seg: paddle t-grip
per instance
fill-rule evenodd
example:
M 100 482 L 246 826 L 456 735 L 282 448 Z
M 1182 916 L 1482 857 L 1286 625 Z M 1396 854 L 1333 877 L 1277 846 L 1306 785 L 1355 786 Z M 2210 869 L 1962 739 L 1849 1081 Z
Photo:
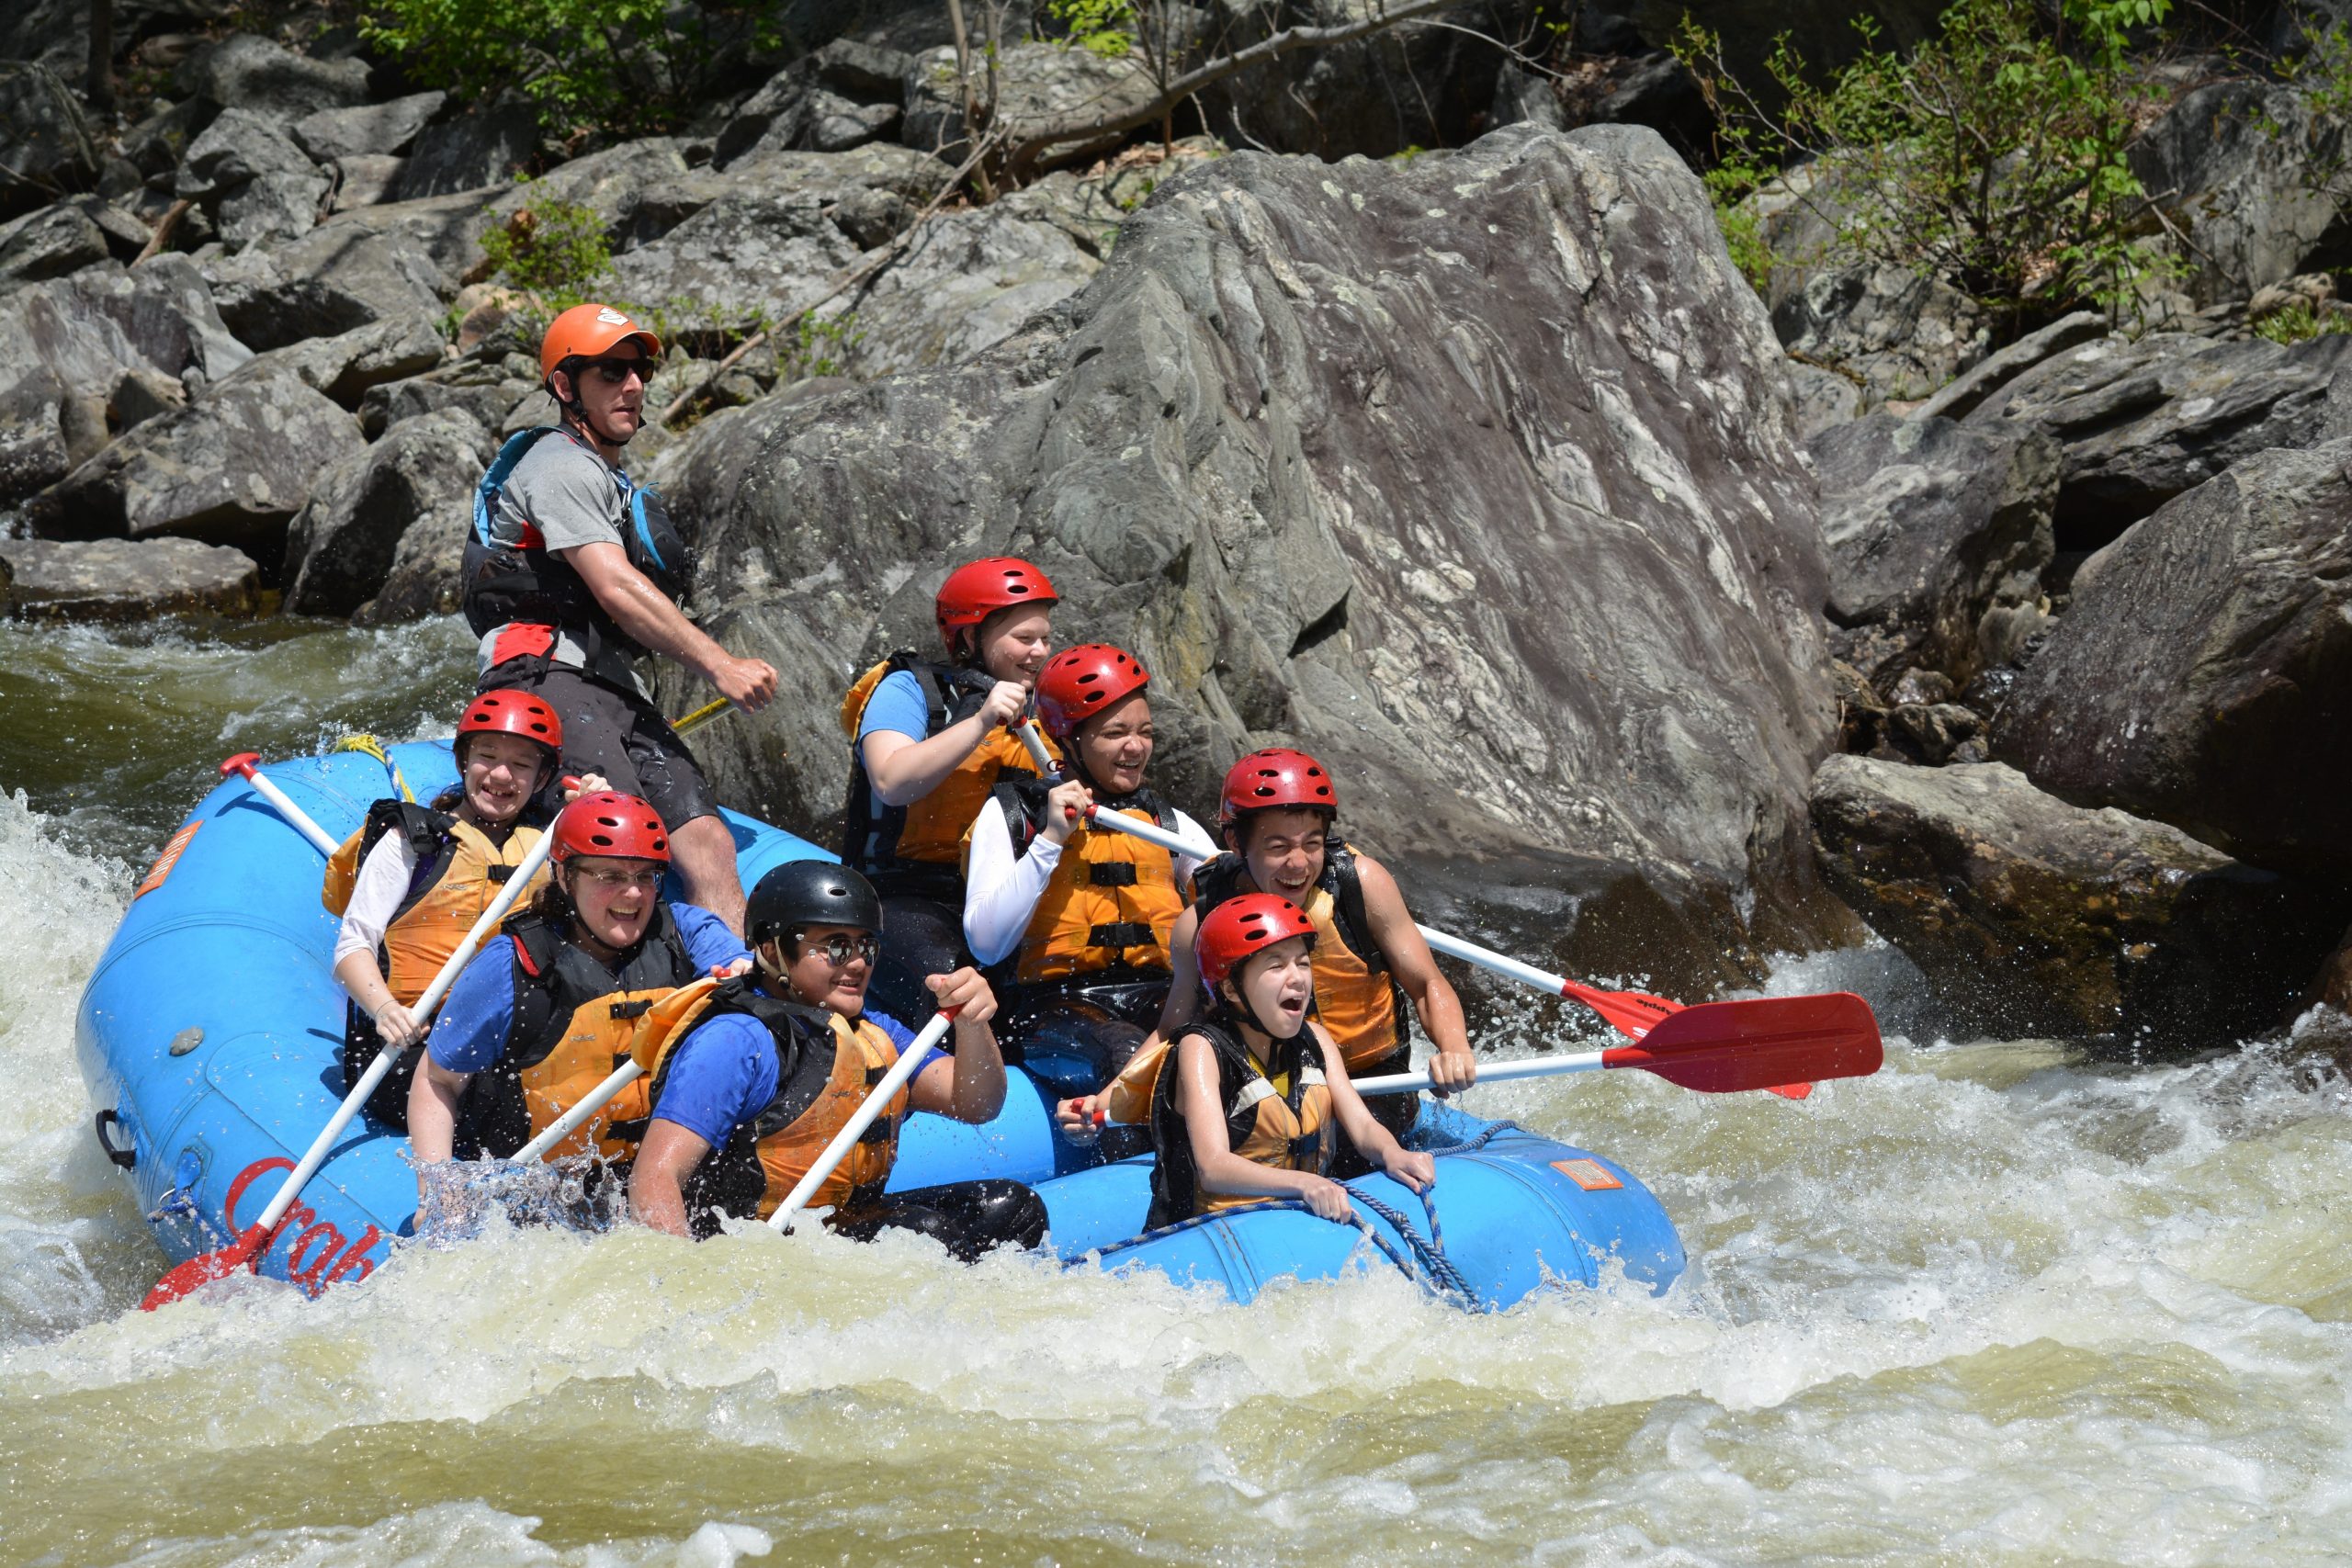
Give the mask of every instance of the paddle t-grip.
M 250 778 L 260 760 L 259 752 L 249 751 L 233 755 L 224 760 L 219 767 L 222 777 L 240 775 Z

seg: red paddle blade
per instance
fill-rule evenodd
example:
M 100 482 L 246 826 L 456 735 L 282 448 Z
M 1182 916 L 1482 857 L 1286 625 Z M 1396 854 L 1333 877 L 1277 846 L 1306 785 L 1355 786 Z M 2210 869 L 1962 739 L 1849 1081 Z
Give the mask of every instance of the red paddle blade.
M 1682 1010 L 1682 1004 L 1646 993 L 1601 991 L 1571 981 L 1565 984 L 1563 994 L 1599 1013 L 1609 1024 L 1631 1039 L 1640 1040 L 1661 1022 Z
M 1769 1092 L 1794 1100 L 1802 1100 L 1808 1097 L 1815 1085 L 1809 1083 L 1773 1086 Z
M 193 1293 L 204 1286 L 256 1264 L 270 1238 L 257 1224 L 249 1228 L 228 1247 L 188 1259 L 167 1272 L 141 1302 L 141 1311 L 153 1311 Z
M 1849 992 L 1709 1003 L 1683 1009 L 1652 1030 L 1641 1043 L 1606 1051 L 1604 1067 L 1642 1067 L 1691 1090 L 1714 1093 L 1784 1089 L 1822 1079 L 1871 1075 L 1883 1064 L 1883 1047 L 1875 1020 L 1865 1001 Z

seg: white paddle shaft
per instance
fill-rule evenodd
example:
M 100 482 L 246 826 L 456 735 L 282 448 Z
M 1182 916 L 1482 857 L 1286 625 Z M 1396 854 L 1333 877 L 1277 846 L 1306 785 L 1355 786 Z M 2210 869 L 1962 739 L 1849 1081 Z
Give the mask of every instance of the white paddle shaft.
M 791 1219 L 801 1211 L 899 1090 L 904 1087 L 946 1033 L 953 1021 L 953 1012 L 942 1010 L 924 1027 L 828 1145 L 769 1220 L 769 1224 L 779 1232 L 788 1230 Z
M 1569 982 L 1563 976 L 1549 973 L 1513 958 L 1425 925 L 1417 925 L 1417 929 L 1432 950 L 1447 954 L 1556 996 L 1566 996 Z
M 540 838 L 410 1010 L 420 1024 L 428 1023 L 446 994 L 486 937 L 498 926 L 523 891 L 548 861 L 556 841 L 551 829 L 540 834 Z M 325 1159 L 333 1144 L 406 1051 L 387 1048 L 378 1054 L 255 1223 L 266 1235 L 276 1228 L 300 1191 Z
M 1552 1077 L 1605 1068 L 1605 1051 L 1596 1050 L 1532 1060 L 1479 1065 L 1476 1080 L 1478 1087 L 1500 1081 Z M 1433 1087 L 1431 1077 L 1427 1072 L 1412 1072 L 1351 1080 L 1359 1095 L 1367 1096 L 1421 1091 Z
M 278 786 L 255 766 L 247 765 L 240 773 L 255 792 L 262 795 L 288 824 L 292 826 L 324 854 L 332 857 L 339 846 L 338 841 L 331 837 Z

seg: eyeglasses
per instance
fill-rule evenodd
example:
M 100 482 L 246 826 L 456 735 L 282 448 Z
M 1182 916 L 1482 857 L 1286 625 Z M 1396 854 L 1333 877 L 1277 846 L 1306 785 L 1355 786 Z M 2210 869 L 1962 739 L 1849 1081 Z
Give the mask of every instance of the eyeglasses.
M 651 891 L 658 889 L 665 874 L 658 868 L 634 872 L 594 870 L 584 871 L 579 874 L 584 879 L 609 892 L 616 894 L 632 887 Z
M 877 961 L 881 947 L 880 938 L 868 934 L 854 938 L 836 932 L 819 946 L 809 948 L 805 951 L 822 953 L 831 965 L 837 968 L 846 966 L 854 956 L 864 960 L 870 964 Z
M 624 385 L 632 374 L 649 381 L 652 371 L 652 362 L 643 357 L 618 357 L 591 360 L 587 363 L 605 385 L 616 387 Z

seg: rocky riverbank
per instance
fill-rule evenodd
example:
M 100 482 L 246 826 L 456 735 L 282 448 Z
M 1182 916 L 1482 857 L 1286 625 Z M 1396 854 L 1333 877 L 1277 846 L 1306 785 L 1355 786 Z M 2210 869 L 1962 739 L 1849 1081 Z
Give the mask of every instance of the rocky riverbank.
M 73 17 L 18 5 L 26 57 L 0 64 L 0 323 L 27 347 L 0 370 L 0 559 L 10 614 L 41 619 L 281 613 L 378 625 L 450 612 L 472 488 L 503 435 L 541 422 L 531 297 L 498 263 L 560 213 L 582 214 L 611 257 L 594 288 L 654 308 L 673 341 L 631 467 L 660 483 L 700 547 L 693 608 L 713 633 L 785 671 L 783 700 L 707 740 L 723 795 L 822 840 L 840 804 L 839 693 L 865 661 L 926 638 L 928 586 L 952 558 L 1008 550 L 1037 558 L 1065 590 L 1069 628 L 1132 647 L 1156 672 L 1167 784 L 1196 801 L 1236 750 L 1283 739 L 1323 754 L 1346 780 L 1351 831 L 1571 964 L 1701 990 L 1757 975 L 1770 954 L 1883 934 L 1982 1025 L 2172 1048 L 2220 1042 L 2301 1006 L 2352 916 L 2352 821 L 2335 802 L 2352 636 L 2342 604 L 2352 500 L 2352 335 L 2267 327 L 2285 316 L 2331 325 L 2336 219 L 2307 174 L 2343 137 L 2328 99 L 2210 56 L 2175 62 L 2132 156 L 2183 260 L 2127 314 L 1996 321 L 1937 276 L 1822 261 L 1816 209 L 1782 193 L 1755 203 L 1771 265 L 1759 291 L 1733 265 L 1697 173 L 1705 108 L 1646 19 L 1589 15 L 1543 58 L 1412 25 L 1228 76 L 1174 120 L 1106 126 L 1152 100 L 1148 73 L 1010 24 L 990 80 L 1007 163 L 983 190 L 943 7 L 870 5 L 741 53 L 702 110 L 663 135 L 555 144 L 526 101 L 463 102 L 334 26 L 241 33 L 167 0 L 119 24 L 131 112 L 111 120 L 83 99 Z M 1477 18 L 1489 41 L 1527 20 L 1503 5 Z M 663 670 L 665 701 L 700 699 Z

